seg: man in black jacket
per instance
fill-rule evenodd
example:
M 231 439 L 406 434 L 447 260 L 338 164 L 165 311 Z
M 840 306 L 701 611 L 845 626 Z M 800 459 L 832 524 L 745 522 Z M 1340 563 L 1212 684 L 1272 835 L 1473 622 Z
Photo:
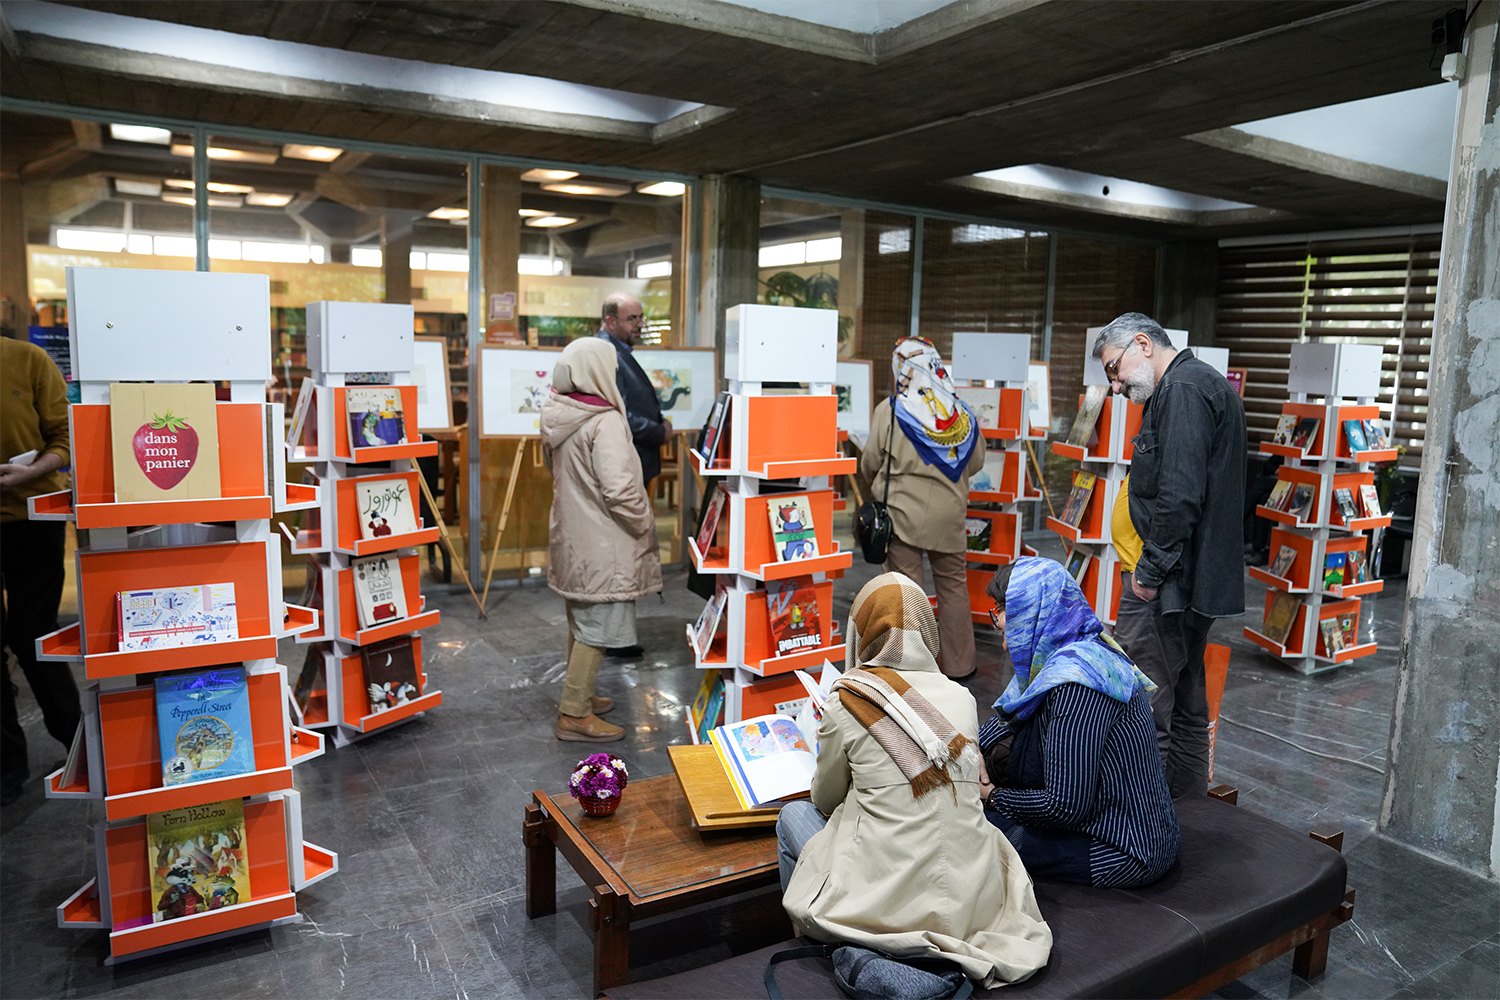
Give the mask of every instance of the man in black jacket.
M 1102 362 L 1112 388 L 1145 407 L 1139 434 L 1135 437 L 1128 502 L 1130 518 L 1144 545 L 1133 573 L 1126 574 L 1114 634 L 1158 688 L 1151 696 L 1160 749 L 1173 797 L 1206 794 L 1209 762 L 1208 716 L 1203 657 L 1213 619 L 1244 614 L 1242 508 L 1246 459 L 1246 426 L 1242 402 L 1225 378 L 1189 350 L 1175 350 L 1162 327 L 1141 313 L 1125 313 L 1100 330 L 1091 354 Z
M 601 328 L 597 335 L 615 349 L 618 361 L 616 381 L 625 405 L 634 446 L 640 458 L 644 484 L 649 489 L 651 481 L 661 473 L 660 448 L 674 433 L 672 422 L 663 417 L 653 384 L 633 356 L 633 348 L 640 343 L 643 326 L 643 305 L 637 298 L 626 293 L 613 293 L 605 300 L 602 311 Z M 607 655 L 628 658 L 640 657 L 644 651 L 639 644 L 627 647 L 606 649 Z M 649 558 L 660 558 L 655 552 Z

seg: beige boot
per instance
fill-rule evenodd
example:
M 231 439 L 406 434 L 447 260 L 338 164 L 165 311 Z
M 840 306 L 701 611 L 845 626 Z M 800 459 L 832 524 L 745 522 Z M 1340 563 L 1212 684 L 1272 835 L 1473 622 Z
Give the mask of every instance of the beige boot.
M 579 718 L 559 713 L 555 732 L 558 739 L 566 741 L 597 742 L 611 742 L 621 740 L 624 735 L 624 729 L 604 721 L 592 714 Z

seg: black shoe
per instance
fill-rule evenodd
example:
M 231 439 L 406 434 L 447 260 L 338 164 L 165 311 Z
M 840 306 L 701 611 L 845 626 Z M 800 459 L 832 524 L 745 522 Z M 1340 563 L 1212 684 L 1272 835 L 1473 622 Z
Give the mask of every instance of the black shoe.
M 607 648 L 605 651 L 606 655 L 617 658 L 626 659 L 632 659 L 641 657 L 645 651 L 641 645 L 632 645 L 624 647 Z

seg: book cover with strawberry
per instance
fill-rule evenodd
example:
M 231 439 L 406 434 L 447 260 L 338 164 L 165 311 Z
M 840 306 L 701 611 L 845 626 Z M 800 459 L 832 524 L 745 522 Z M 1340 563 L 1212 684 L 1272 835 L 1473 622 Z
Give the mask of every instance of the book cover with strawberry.
M 115 500 L 119 503 L 162 500 L 219 498 L 221 494 L 219 471 L 217 414 L 213 384 L 118 383 L 110 385 L 110 406 Z

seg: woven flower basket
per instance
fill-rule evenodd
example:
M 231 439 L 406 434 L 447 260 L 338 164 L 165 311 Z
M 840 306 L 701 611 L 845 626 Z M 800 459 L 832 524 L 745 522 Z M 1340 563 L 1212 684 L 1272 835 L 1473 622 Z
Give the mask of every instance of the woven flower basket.
M 621 800 L 620 796 L 603 799 L 592 796 L 586 796 L 578 799 L 585 813 L 595 817 L 603 817 L 613 814 L 618 807 Z

